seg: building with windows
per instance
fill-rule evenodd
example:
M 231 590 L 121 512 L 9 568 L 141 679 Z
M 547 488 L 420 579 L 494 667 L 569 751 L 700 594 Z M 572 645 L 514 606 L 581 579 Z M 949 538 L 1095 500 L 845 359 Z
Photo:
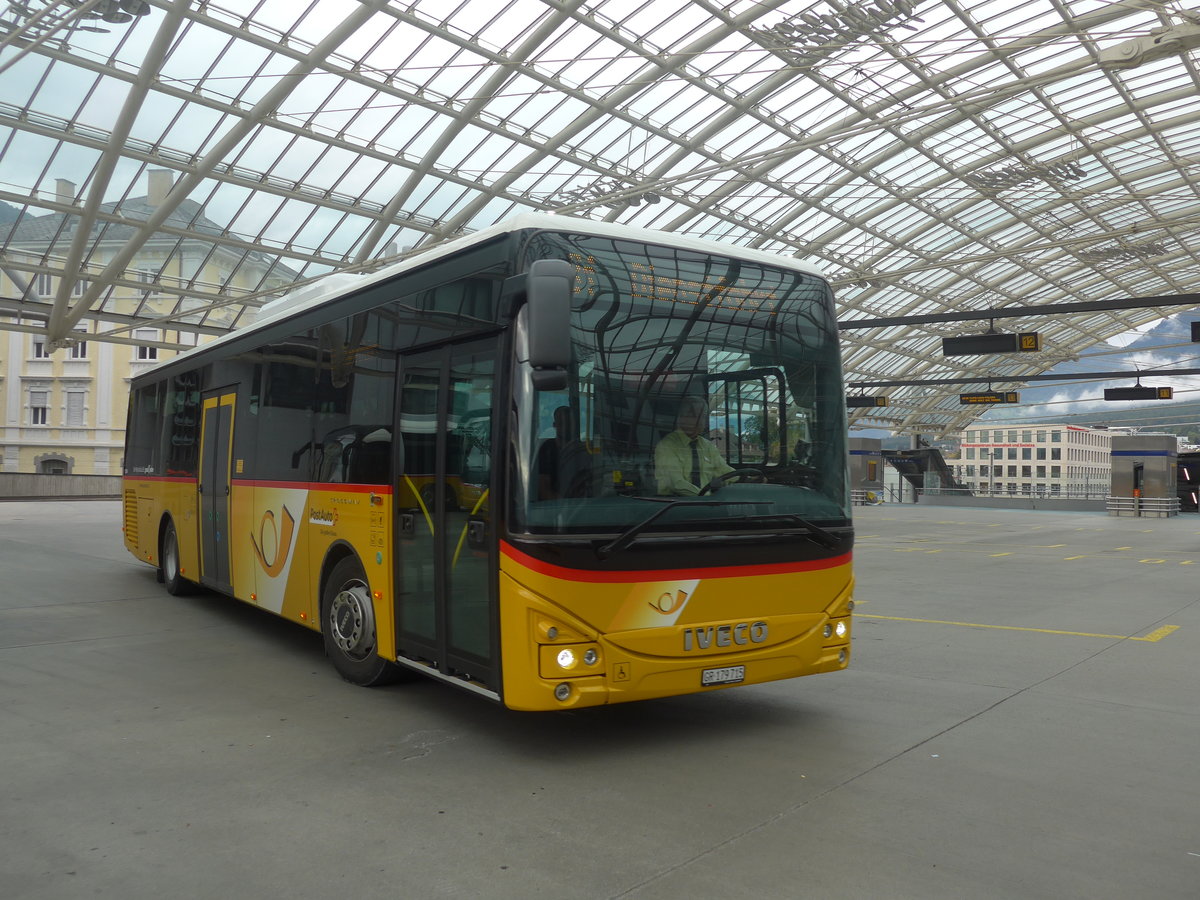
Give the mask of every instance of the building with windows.
M 105 317 L 81 321 L 66 347 L 52 351 L 46 344 L 44 322 L 60 284 L 50 272 L 67 257 L 78 218 L 74 212 L 24 213 L 7 204 L 0 204 L 0 240 L 4 262 L 0 269 L 0 472 L 121 475 L 129 381 L 138 372 L 245 321 L 240 304 L 236 313 L 218 303 L 188 295 L 198 285 L 231 298 L 291 284 L 296 274 L 272 256 L 229 251 L 198 236 L 181 237 L 180 230 L 218 235 L 222 229 L 203 216 L 200 205 L 184 200 L 164 224 L 164 233 L 151 235 L 128 264 L 127 274 L 105 290 Z M 72 297 L 81 297 L 91 284 L 86 275 L 100 272 L 172 188 L 171 172 L 151 170 L 147 195 L 104 204 L 93 228 L 95 249 L 69 291 Z M 79 209 L 74 183 L 59 178 L 53 207 Z M 190 328 L 150 327 L 140 324 L 158 317 L 187 323 Z M 94 338 L 99 329 L 106 333 L 104 341 Z
M 959 460 L 948 460 L 959 480 L 977 494 L 1033 495 L 1071 497 L 1102 497 L 1107 494 L 1110 480 L 1111 430 L 1064 424 L 1034 425 L 1006 424 L 1002 426 L 977 421 L 961 433 Z

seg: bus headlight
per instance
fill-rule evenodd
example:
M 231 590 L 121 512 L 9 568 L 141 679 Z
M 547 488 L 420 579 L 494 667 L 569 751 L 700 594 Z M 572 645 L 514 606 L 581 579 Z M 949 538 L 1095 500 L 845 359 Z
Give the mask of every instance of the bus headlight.
M 829 621 L 822 627 L 822 633 L 825 640 L 831 642 L 844 641 L 848 639 L 850 628 L 849 620 L 844 618 Z
M 602 674 L 602 655 L 599 645 L 592 643 L 567 645 L 542 645 L 539 649 L 539 673 L 541 677 L 552 679 Z

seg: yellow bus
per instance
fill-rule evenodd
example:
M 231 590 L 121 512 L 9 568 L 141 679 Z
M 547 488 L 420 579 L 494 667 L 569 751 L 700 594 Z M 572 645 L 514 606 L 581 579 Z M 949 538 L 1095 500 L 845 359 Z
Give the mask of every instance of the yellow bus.
M 852 528 L 847 484 L 845 400 L 832 295 L 818 271 L 793 259 L 648 230 L 530 213 L 364 276 L 336 275 L 263 307 L 257 322 L 138 375 L 132 383 L 124 467 L 124 540 L 131 553 L 154 567 L 172 595 L 203 585 L 318 631 L 336 671 L 353 684 L 376 685 L 418 671 L 522 710 L 556 710 L 705 691 L 843 669 L 850 654 Z M 666 477 L 663 451 L 687 426 L 692 471 Z

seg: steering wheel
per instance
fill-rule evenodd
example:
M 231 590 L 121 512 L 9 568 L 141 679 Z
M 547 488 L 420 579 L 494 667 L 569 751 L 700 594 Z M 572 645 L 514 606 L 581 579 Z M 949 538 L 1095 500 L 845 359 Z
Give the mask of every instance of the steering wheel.
M 713 492 L 715 483 L 718 488 L 723 487 L 735 479 L 740 481 L 746 479 L 748 483 L 765 483 L 767 479 L 765 475 L 761 470 L 753 468 L 744 468 L 722 474 L 716 477 L 712 481 L 701 488 L 698 495 L 702 496 Z

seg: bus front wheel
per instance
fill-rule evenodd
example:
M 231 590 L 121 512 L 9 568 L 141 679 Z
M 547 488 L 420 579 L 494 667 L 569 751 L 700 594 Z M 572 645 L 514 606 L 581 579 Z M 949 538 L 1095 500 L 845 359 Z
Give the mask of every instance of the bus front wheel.
M 165 586 L 168 593 L 174 596 L 184 595 L 190 592 L 193 584 L 183 577 L 181 573 L 178 536 L 173 522 L 168 520 L 163 533 L 160 550 L 160 560 L 159 579 Z
M 335 668 L 347 682 L 364 686 L 375 686 L 395 680 L 398 667 L 377 656 L 377 642 L 373 600 L 362 568 L 356 559 L 347 557 L 336 564 L 325 586 L 322 601 L 322 631 L 325 649 Z

